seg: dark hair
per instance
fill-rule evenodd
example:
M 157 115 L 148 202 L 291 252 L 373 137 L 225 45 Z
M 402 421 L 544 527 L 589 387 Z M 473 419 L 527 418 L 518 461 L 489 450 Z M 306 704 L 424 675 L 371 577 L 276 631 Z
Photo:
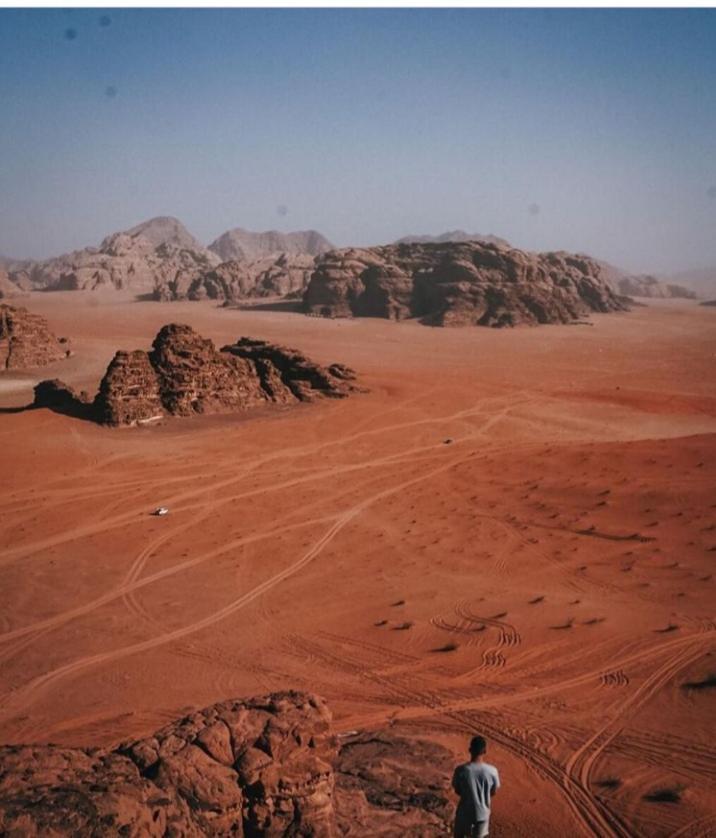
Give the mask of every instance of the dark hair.
M 480 735 L 476 735 L 471 739 L 469 749 L 470 753 L 473 757 L 485 754 L 487 749 L 487 743 L 485 738 Z

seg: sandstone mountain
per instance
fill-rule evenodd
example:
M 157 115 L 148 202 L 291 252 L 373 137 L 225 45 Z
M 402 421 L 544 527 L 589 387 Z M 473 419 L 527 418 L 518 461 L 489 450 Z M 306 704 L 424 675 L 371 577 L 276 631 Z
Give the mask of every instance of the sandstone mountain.
M 217 264 L 217 257 L 198 243 L 175 218 L 150 219 L 127 232 L 114 233 L 104 239 L 98 248 L 89 247 L 40 262 L 30 262 L 15 266 L 9 277 L 16 283 L 39 290 L 93 290 L 110 289 L 152 292 L 156 283 L 161 283 L 181 275 L 195 276 Z
M 323 368 L 295 350 L 247 338 L 217 350 L 211 340 L 201 337 L 188 325 L 170 324 L 163 327 L 156 336 L 151 351 L 118 351 L 110 363 L 93 401 L 59 381 L 43 381 L 35 389 L 35 406 L 50 408 L 115 426 L 133 425 L 166 416 L 188 416 L 196 414 L 237 412 L 272 403 L 286 404 L 311 401 L 323 397 L 343 398 L 356 389 L 351 382 L 355 377 L 353 372 L 339 363 Z
M 428 741 L 404 738 L 385 732 L 368 731 L 339 740 L 333 733 L 331 715 L 322 698 L 307 693 L 283 692 L 256 698 L 227 700 L 187 715 L 146 738 L 107 748 L 82 749 L 47 745 L 15 745 L 0 747 L 0 834 L 42 838 L 53 835 L 110 836 L 154 836 L 164 838 L 199 838 L 203 836 L 336 838 L 347 834 L 380 836 L 445 834 L 453 807 L 448 786 L 453 760 L 449 751 Z
M 15 282 L 11 281 L 7 272 L 0 267 L 0 299 L 7 299 L 19 296 L 24 291 Z
M 209 249 L 219 256 L 222 262 L 233 261 L 254 262 L 260 259 L 281 254 L 305 254 L 316 256 L 333 248 L 332 244 L 318 232 L 313 230 L 283 233 L 277 231 L 253 232 L 240 228 L 235 228 L 224 233 L 209 245 Z
M 623 276 L 616 281 L 616 287 L 619 293 L 628 296 L 652 298 L 671 298 L 696 299 L 697 296 L 695 292 L 677 284 L 665 283 L 650 275 L 635 275 L 631 276 Z
M 29 312 L 24 308 L 16 308 L 6 304 L 0 304 L 0 369 L 22 369 L 40 367 L 67 357 L 70 353 L 65 339 L 58 339 L 51 331 L 46 320 L 40 316 Z
M 177 218 L 169 216 L 158 216 L 141 223 L 126 231 L 128 235 L 134 237 L 141 236 L 149 241 L 155 248 L 165 244 L 181 249 L 201 251 L 205 248 L 186 228 Z
M 225 262 L 197 276 L 182 274 L 163 282 L 156 282 L 153 298 L 164 301 L 188 299 L 193 300 L 211 299 L 227 302 L 234 302 L 248 298 L 281 297 L 301 297 L 307 286 L 315 266 L 315 257 L 303 253 L 291 254 L 283 253 L 276 257 L 270 256 L 250 263 L 239 260 Z
M 366 249 L 344 249 L 330 252 L 319 260 L 304 297 L 304 307 L 307 312 L 327 316 L 373 316 L 395 319 L 416 318 L 429 325 L 466 325 L 505 326 L 546 323 L 571 323 L 592 312 L 624 311 L 628 304 L 615 293 L 602 277 L 599 263 L 587 257 L 560 252 L 535 254 L 491 244 L 465 243 L 391 245 Z
M 421 244 L 434 243 L 462 242 L 475 241 L 488 244 L 493 244 L 504 247 L 511 247 L 510 243 L 504 239 L 490 234 L 475 233 L 471 234 L 461 230 L 452 230 L 439 235 L 411 235 L 405 236 L 395 241 L 394 244 L 412 244 L 417 243 Z
M 716 266 L 699 269 L 695 269 L 673 273 L 669 276 L 661 277 L 662 281 L 670 283 L 675 283 L 686 287 L 696 292 L 697 295 L 704 297 L 712 297 L 716 291 Z

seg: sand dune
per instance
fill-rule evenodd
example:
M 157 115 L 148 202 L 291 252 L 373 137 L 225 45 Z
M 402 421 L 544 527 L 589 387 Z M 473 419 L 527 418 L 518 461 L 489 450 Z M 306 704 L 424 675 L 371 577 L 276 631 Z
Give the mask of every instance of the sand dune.
M 226 699 L 288 688 L 315 690 L 327 698 L 341 732 L 387 726 L 400 735 L 433 739 L 462 759 L 466 736 L 477 729 L 488 735 L 505 784 L 493 810 L 494 836 L 707 836 L 716 830 L 715 757 L 712 746 L 714 652 L 716 648 L 713 566 L 716 547 L 716 352 L 712 310 L 670 300 L 624 313 L 594 317 L 594 327 L 437 330 L 379 320 L 324 320 L 287 313 L 219 309 L 207 304 L 88 300 L 77 292 L 30 296 L 25 305 L 72 339 L 75 355 L 38 379 L 59 375 L 78 390 L 96 383 L 117 348 L 148 347 L 158 328 L 170 320 L 186 322 L 221 345 L 246 334 L 294 346 L 322 363 L 338 361 L 355 368 L 368 392 L 340 402 L 261 410 L 259 415 L 194 418 L 135 429 L 108 429 L 43 410 L 14 411 L 32 398 L 33 373 L 4 373 L 0 385 L 4 489 L 0 504 L 0 742 L 113 743 L 148 733 L 184 712 Z M 171 510 L 163 519 L 148 514 L 160 504 Z

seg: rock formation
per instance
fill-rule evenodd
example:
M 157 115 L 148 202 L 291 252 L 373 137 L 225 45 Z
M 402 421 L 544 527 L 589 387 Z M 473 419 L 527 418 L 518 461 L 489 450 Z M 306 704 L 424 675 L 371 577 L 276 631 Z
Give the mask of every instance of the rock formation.
M 215 266 L 219 260 L 215 255 L 200 245 L 176 219 L 160 218 L 150 220 L 126 232 L 115 233 L 105 238 L 98 248 L 88 248 L 43 261 L 23 263 L 10 272 L 11 280 L 39 290 L 131 290 L 139 292 L 153 292 L 156 283 L 165 283 L 180 276 L 193 278 Z
M 43 317 L 29 312 L 24 308 L 16 308 L 6 304 L 0 304 L 0 369 L 32 368 L 40 367 L 67 357 L 70 353 L 65 339 L 58 339 L 50 330 L 47 322 Z
M 393 836 L 435 836 L 449 834 L 454 808 L 454 794 L 449 786 L 455 762 L 453 755 L 446 748 L 425 740 L 397 736 L 388 731 L 361 732 L 344 740 L 335 763 L 336 788 L 335 805 L 339 833 L 348 835 Z
M 205 248 L 187 229 L 177 218 L 168 216 L 159 216 L 145 221 L 126 231 L 129 236 L 136 237 L 141 236 L 150 242 L 154 248 L 165 244 L 175 248 L 200 252 Z
M 201 337 L 188 325 L 170 324 L 162 328 L 156 337 L 151 351 L 117 352 L 103 378 L 89 412 L 90 417 L 103 424 L 122 426 L 144 422 L 165 416 L 187 416 L 196 414 L 236 412 L 271 403 L 289 403 L 325 397 L 344 397 L 357 388 L 351 383 L 355 376 L 351 370 L 339 364 L 323 368 L 295 350 L 247 338 L 217 350 L 211 340 Z M 88 415 L 87 400 L 81 397 L 73 404 L 73 390 L 60 382 L 43 382 L 35 388 L 35 406 L 56 409 L 77 415 Z
M 165 301 L 186 299 L 193 300 L 211 299 L 230 303 L 252 298 L 301 296 L 305 290 L 315 267 L 315 258 L 307 254 L 291 254 L 283 253 L 275 257 L 268 257 L 252 263 L 239 260 L 228 261 L 198 275 L 182 274 L 163 282 L 156 282 L 153 298 Z
M 413 317 L 432 325 L 462 325 L 511 326 L 520 324 L 571 323 L 592 312 L 624 311 L 626 302 L 617 296 L 600 274 L 600 265 L 590 258 L 562 252 L 535 254 L 491 244 L 465 243 L 392 245 L 365 249 L 344 249 L 330 252 L 320 259 L 304 296 L 304 307 L 307 312 L 327 316 L 371 316 L 401 319 Z
M 395 245 L 421 243 L 419 244 L 435 243 L 462 242 L 476 241 L 487 244 L 494 244 L 503 247 L 511 247 L 510 243 L 504 239 L 494 235 L 477 233 L 471 234 L 461 230 L 454 230 L 438 235 L 411 235 L 405 236 L 395 241 Z
M 696 293 L 680 285 L 662 282 L 655 277 L 650 275 L 621 276 L 616 283 L 616 287 L 619 293 L 628 296 L 652 298 L 671 298 L 696 299 Z
M 251 232 L 238 227 L 224 233 L 209 245 L 209 249 L 219 256 L 222 262 L 231 261 L 254 262 L 260 259 L 271 256 L 275 257 L 282 253 L 294 255 L 299 254 L 318 255 L 332 249 L 333 245 L 319 233 L 313 230 L 285 233 L 275 231 Z
M 449 786 L 454 760 L 449 750 L 426 740 L 409 739 L 384 731 L 359 733 L 343 739 L 340 749 L 332 730 L 330 712 L 321 698 L 307 693 L 283 692 L 257 698 L 223 701 L 169 724 L 153 735 L 112 748 L 77 749 L 46 745 L 0 747 L 0 835 L 40 838 L 63 835 L 144 838 L 199 838 L 205 836 L 334 838 L 338 835 L 392 836 L 401 835 L 432 836 L 447 833 L 454 806 Z
M 15 282 L 11 281 L 6 271 L 0 269 L 0 299 L 7 299 L 14 298 L 22 294 L 23 290 Z
M 329 838 L 335 834 L 333 762 L 338 748 L 330 730 L 331 716 L 322 699 L 306 694 L 286 692 L 248 700 L 232 700 L 213 705 L 165 727 L 152 736 L 111 749 L 77 749 L 49 746 L 8 746 L 0 748 L 0 835 L 171 836 L 305 836 Z

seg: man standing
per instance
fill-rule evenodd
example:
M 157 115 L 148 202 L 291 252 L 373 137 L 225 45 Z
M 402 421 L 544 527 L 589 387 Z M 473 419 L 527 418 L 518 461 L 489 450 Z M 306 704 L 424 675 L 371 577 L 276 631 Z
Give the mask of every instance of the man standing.
M 491 799 L 500 786 L 499 776 L 496 768 L 484 760 L 488 744 L 483 736 L 476 736 L 471 739 L 469 749 L 471 758 L 469 762 L 459 766 L 455 770 L 452 782 L 453 788 L 460 798 L 456 813 L 454 832 L 454 838 L 485 838 L 489 833 L 489 824 L 491 809 Z

